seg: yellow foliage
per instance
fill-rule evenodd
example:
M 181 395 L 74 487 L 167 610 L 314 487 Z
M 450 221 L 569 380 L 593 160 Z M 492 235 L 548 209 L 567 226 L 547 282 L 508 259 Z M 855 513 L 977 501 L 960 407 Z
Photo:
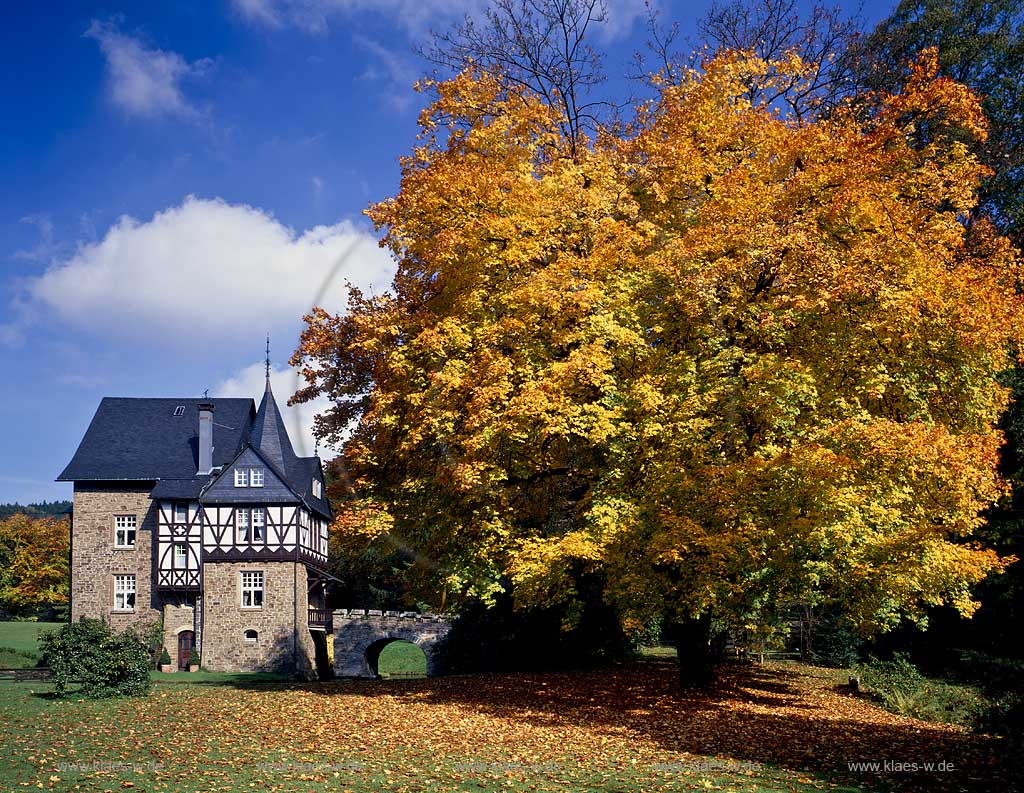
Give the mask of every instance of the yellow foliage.
M 327 394 L 340 404 L 319 428 L 335 440 L 358 419 L 345 453 L 358 505 L 338 516 L 336 531 L 370 538 L 395 533 L 433 564 L 421 585 L 468 598 L 511 578 L 524 603 L 572 602 L 578 575 L 600 571 L 625 625 L 643 625 L 652 614 L 687 616 L 713 610 L 743 623 L 782 602 L 839 599 L 868 632 L 940 601 L 971 613 L 970 587 L 1007 562 L 968 541 L 983 511 L 1002 491 L 994 466 L 1001 438 L 995 427 L 1008 395 L 994 380 L 1023 331 L 1015 252 L 984 220 L 965 226 L 984 169 L 961 140 L 986 134 L 977 100 L 965 87 L 936 76 L 935 53 L 925 53 L 904 93 L 884 98 L 870 120 L 842 110 L 817 123 L 797 122 L 750 100 L 750 86 L 811 73 L 792 55 L 771 63 L 735 52 L 660 88 L 660 98 L 639 108 L 628 129 L 573 146 L 561 137 L 557 114 L 538 97 L 475 69 L 435 86 L 437 100 L 423 113 L 419 146 L 404 160 L 401 192 L 367 211 L 400 263 L 392 294 L 370 299 L 354 292 L 346 317 L 313 312 L 297 356 L 310 384 L 299 399 Z

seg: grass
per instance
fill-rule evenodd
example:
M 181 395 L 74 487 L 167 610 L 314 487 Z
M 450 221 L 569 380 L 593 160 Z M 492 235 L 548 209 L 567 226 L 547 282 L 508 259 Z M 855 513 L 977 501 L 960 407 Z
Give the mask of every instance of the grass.
M 406 641 L 396 641 L 389 644 L 381 651 L 378 661 L 378 672 L 383 679 L 426 677 L 427 665 L 425 656 L 422 650 L 414 644 Z
M 194 672 L 180 671 L 172 673 L 164 673 L 157 670 L 151 670 L 150 676 L 154 683 L 169 685 L 197 685 L 202 684 L 246 687 L 263 683 L 280 682 L 288 681 L 286 677 L 272 673 L 236 673 L 214 672 L 203 669 Z
M 0 668 L 27 668 L 36 666 L 39 657 L 38 638 L 39 634 L 61 627 L 64 623 L 30 622 L 0 622 Z
M 300 684 L 253 675 L 218 675 L 202 672 L 159 676 L 149 697 L 102 701 L 53 700 L 47 683 L 0 683 L 0 790 L 34 789 L 100 791 L 132 787 L 149 791 L 275 790 L 424 791 L 658 791 L 721 790 L 742 793 L 876 790 L 883 787 L 942 791 L 1009 788 L 1000 766 L 998 741 L 900 717 L 836 690 L 834 671 L 784 664 L 728 669 L 719 685 L 709 693 L 673 694 L 674 664 L 651 661 L 571 673 L 479 675 L 404 681 L 346 681 Z M 849 771 L 847 760 L 953 760 L 956 773 L 907 775 Z

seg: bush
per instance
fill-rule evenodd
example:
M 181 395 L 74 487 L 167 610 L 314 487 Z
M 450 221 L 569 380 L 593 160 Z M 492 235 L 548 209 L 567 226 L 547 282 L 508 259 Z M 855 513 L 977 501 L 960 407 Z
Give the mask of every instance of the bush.
M 190 655 L 189 662 L 189 666 L 201 666 L 201 660 L 199 652 L 195 651 Z
M 158 663 L 161 665 L 168 665 L 171 663 L 171 659 L 167 649 L 164 647 L 161 652 Z
M 973 729 L 978 727 L 990 704 L 976 687 L 957 685 L 924 677 L 905 655 L 897 654 L 890 661 L 881 661 L 875 658 L 854 668 L 854 672 L 859 678 L 864 689 L 891 712 L 928 721 L 955 724 Z
M 146 641 L 131 631 L 115 633 L 105 622 L 83 618 L 80 622 L 68 625 L 55 632 L 44 634 L 40 637 L 43 659 L 52 670 L 55 684 L 54 693 L 58 696 L 68 696 L 72 684 L 77 683 L 81 686 L 75 695 L 90 698 L 102 698 L 122 695 L 137 696 L 146 694 L 150 686 L 150 658 Z

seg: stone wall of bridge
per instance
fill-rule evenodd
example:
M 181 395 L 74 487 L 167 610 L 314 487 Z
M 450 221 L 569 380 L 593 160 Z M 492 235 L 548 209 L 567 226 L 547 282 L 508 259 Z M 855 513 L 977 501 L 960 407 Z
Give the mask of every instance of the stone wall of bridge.
M 370 610 L 338 610 L 333 612 L 334 671 L 338 677 L 374 677 L 378 676 L 377 661 L 381 649 L 393 640 L 409 641 L 422 649 L 426 657 L 428 677 L 440 673 L 439 644 L 449 631 L 450 625 L 448 618 L 432 614 Z

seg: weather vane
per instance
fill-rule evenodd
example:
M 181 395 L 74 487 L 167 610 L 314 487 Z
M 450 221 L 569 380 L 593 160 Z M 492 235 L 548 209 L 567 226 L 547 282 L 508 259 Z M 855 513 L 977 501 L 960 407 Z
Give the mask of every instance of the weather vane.
M 266 376 L 269 381 L 270 373 L 270 360 L 269 356 L 270 352 L 270 343 L 269 332 L 266 338 L 266 361 L 265 359 Z

